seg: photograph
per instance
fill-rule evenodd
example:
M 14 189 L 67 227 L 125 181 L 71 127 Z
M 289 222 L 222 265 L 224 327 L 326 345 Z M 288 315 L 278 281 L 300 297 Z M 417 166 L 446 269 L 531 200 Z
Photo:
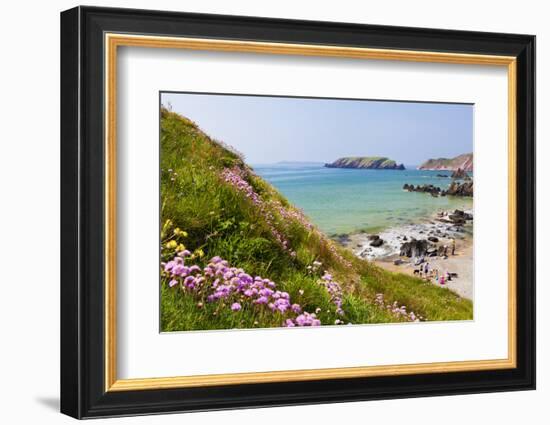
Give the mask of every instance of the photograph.
M 160 332 L 395 324 L 474 320 L 474 133 L 474 104 L 384 99 L 356 99 L 162 91 L 159 95 L 160 179 L 159 267 Z

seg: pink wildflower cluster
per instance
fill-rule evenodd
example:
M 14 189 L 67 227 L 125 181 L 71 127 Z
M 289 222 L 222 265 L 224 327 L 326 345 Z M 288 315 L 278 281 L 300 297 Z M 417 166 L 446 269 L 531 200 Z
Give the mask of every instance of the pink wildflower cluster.
M 331 276 L 326 270 L 321 279 L 320 284 L 325 287 L 330 297 L 331 302 L 336 306 L 336 313 L 341 316 L 344 315 L 344 311 L 342 308 L 342 300 L 343 292 L 340 284 L 333 280 L 332 274 Z
M 294 319 L 287 319 L 284 324 L 286 327 L 305 326 L 317 326 L 321 325 L 321 321 L 317 318 L 315 313 L 309 313 L 305 312 L 299 315 Z
M 270 203 L 278 212 L 285 222 L 296 221 L 309 230 L 313 230 L 314 228 L 313 224 L 310 222 L 304 214 L 303 211 L 295 208 L 287 208 L 282 205 L 280 201 L 276 200 L 271 200 Z
M 221 175 L 223 179 L 237 190 L 244 193 L 246 197 L 250 199 L 255 205 L 259 207 L 259 210 L 269 227 L 271 233 L 284 250 L 288 251 L 292 257 L 296 257 L 296 253 L 290 249 L 289 242 L 279 230 L 275 227 L 275 217 L 268 206 L 255 191 L 249 183 L 245 180 L 243 171 L 238 167 L 234 167 L 230 169 L 227 168 L 223 170 Z
M 351 262 L 344 258 L 338 251 L 336 247 L 332 241 L 325 239 L 327 245 L 329 250 L 331 253 L 340 263 L 345 265 L 346 267 L 351 268 L 352 266 Z
M 187 252 L 181 255 L 176 255 L 172 260 L 162 264 L 164 272 L 168 277 L 170 287 L 178 286 L 184 291 L 205 298 L 207 302 L 212 303 L 220 301 L 225 301 L 233 312 L 239 312 L 246 304 L 250 308 L 265 308 L 275 314 L 278 313 L 284 316 L 283 326 L 317 326 L 321 324 L 314 314 L 302 312 L 302 307 L 298 304 L 291 302 L 289 294 L 283 291 L 277 290 L 276 285 L 273 281 L 259 276 L 253 277 L 246 273 L 243 269 L 229 266 L 228 262 L 216 256 L 203 268 L 197 265 L 185 266 L 185 257 L 191 254 Z
M 263 201 L 250 184 L 246 181 L 244 171 L 236 166 L 230 169 L 226 168 L 222 171 L 221 176 L 223 179 L 237 190 L 244 193 L 258 208 L 268 225 L 273 236 L 284 250 L 288 251 L 292 257 L 296 257 L 296 252 L 290 248 L 289 242 L 281 232 L 276 228 L 275 223 L 276 220 L 273 211 L 277 211 L 285 224 L 295 221 L 301 224 L 307 229 L 311 231 L 315 231 L 320 239 L 325 243 L 332 256 L 345 266 L 351 268 L 352 264 L 339 253 L 334 243 L 326 238 L 322 233 L 315 229 L 314 225 L 309 221 L 302 211 L 295 208 L 286 208 L 277 200 Z
M 415 322 L 419 322 L 422 318 L 421 316 L 417 316 L 414 312 L 407 312 L 406 306 L 399 306 L 396 300 L 391 304 L 386 304 L 383 294 L 380 293 L 375 296 L 375 304 L 379 306 L 380 308 L 385 309 L 392 313 L 395 317 L 402 318 L 408 321 Z
M 242 170 L 238 167 L 234 167 L 231 169 L 225 168 L 221 174 L 222 178 L 240 192 L 244 192 L 245 196 L 251 200 L 256 206 L 261 206 L 263 203 L 260 197 L 254 190 L 252 187 L 244 178 Z

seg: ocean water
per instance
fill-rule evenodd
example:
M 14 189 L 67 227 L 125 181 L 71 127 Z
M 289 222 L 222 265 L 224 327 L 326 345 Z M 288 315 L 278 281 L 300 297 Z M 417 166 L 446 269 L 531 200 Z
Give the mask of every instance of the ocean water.
M 328 235 L 361 231 L 374 232 L 424 221 L 438 210 L 463 209 L 472 209 L 472 198 L 450 197 L 434 197 L 426 193 L 407 192 L 402 189 L 404 184 L 433 184 L 445 190 L 452 179 L 436 177 L 437 174 L 452 174 L 445 171 L 416 170 L 415 166 L 407 166 L 407 170 L 373 170 L 326 168 L 321 164 L 280 163 L 282 164 L 253 165 L 255 172 L 272 184 L 292 203 L 303 210 L 308 217 Z

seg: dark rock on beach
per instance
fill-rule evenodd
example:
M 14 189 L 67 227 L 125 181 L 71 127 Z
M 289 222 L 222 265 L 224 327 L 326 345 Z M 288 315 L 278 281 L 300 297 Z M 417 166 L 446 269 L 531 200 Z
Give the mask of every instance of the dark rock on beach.
M 429 239 L 428 240 L 432 242 L 436 243 L 440 240 L 437 237 L 431 236 L 427 238 Z
M 454 224 L 461 225 L 465 224 L 465 220 L 463 216 L 455 214 L 450 214 L 448 217 Z
M 469 221 L 473 220 L 473 215 L 457 209 L 453 212 L 448 214 L 439 213 L 436 220 L 443 223 L 451 224 L 451 226 L 446 229 L 456 232 L 464 232 L 463 226 Z M 444 233 L 442 237 L 449 237 L 448 233 Z
M 427 248 L 426 255 L 429 257 L 433 257 L 437 256 L 437 249 L 436 247 L 432 247 L 428 249 Z
M 379 237 L 371 242 L 370 241 L 370 246 L 375 247 L 379 247 L 385 242 L 380 238 Z
M 473 220 L 473 218 L 472 214 L 467 213 L 462 210 L 456 209 L 455 210 L 453 213 L 453 215 L 459 216 L 463 218 L 465 219 L 463 220 Z
M 429 247 L 429 244 L 427 240 L 417 240 L 412 238 L 411 241 L 403 243 L 400 248 L 400 256 L 415 257 L 419 257 L 425 255 Z

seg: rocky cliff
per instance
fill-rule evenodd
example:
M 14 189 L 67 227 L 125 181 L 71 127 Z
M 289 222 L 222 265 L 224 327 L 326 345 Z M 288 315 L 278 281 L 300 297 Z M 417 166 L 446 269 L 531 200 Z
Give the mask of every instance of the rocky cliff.
M 385 157 L 343 157 L 329 164 L 330 163 L 325 164 L 325 167 L 332 168 L 345 168 L 368 169 L 387 169 L 404 170 L 405 168 L 403 164 L 398 165 L 395 161 Z
M 466 153 L 458 156 L 454 158 L 445 158 L 429 159 L 419 166 L 418 169 L 425 170 L 448 170 L 453 171 L 459 169 L 459 168 L 465 171 L 472 172 L 473 170 L 473 153 Z

